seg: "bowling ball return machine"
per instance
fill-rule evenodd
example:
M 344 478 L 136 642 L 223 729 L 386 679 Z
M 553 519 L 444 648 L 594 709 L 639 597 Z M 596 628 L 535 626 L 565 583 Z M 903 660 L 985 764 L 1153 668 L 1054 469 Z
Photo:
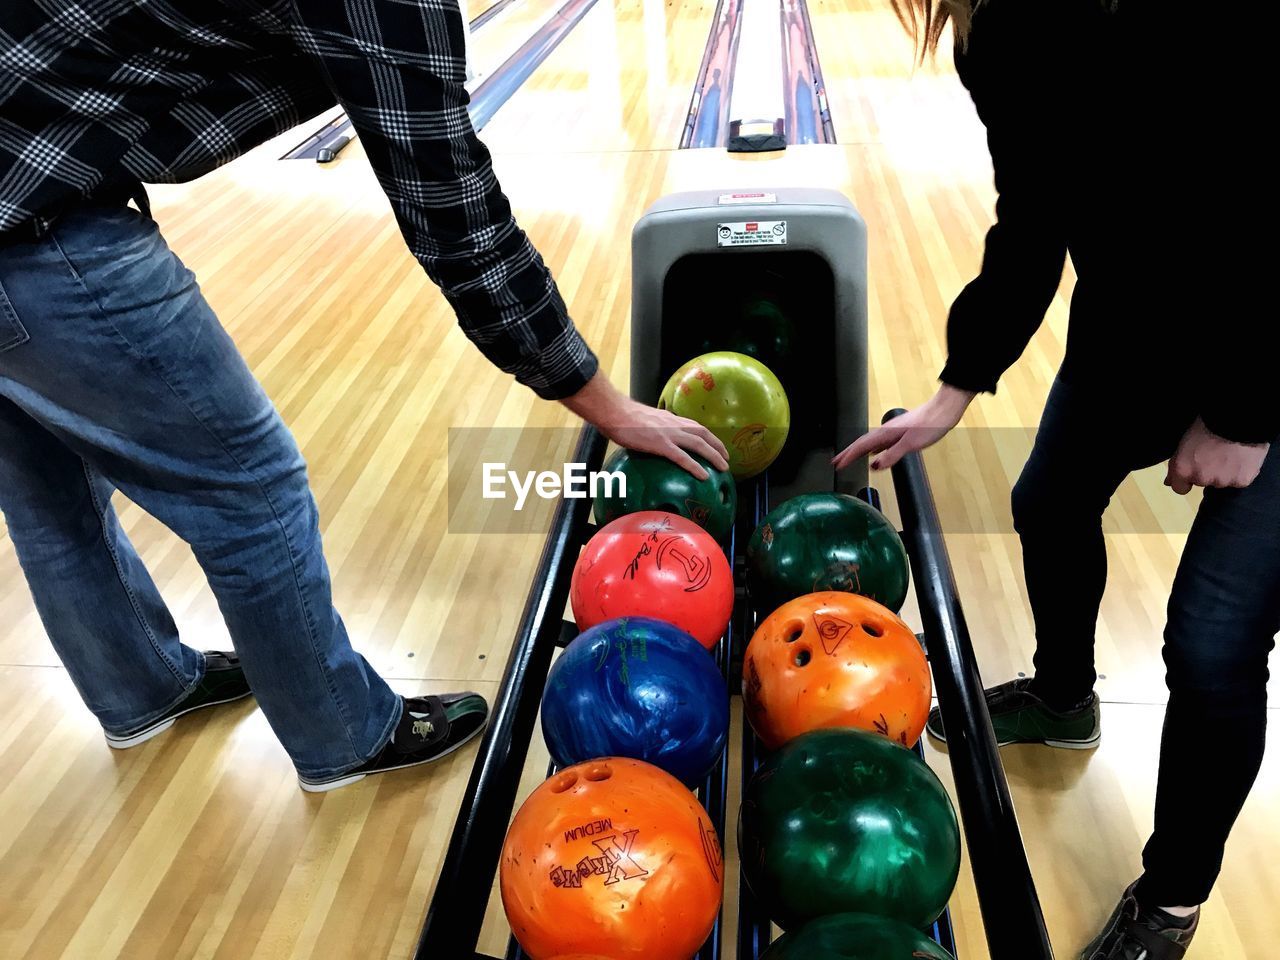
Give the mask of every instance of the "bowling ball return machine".
M 669 374 L 694 355 L 717 348 L 750 352 L 764 342 L 791 357 L 776 370 L 791 401 L 792 429 L 783 453 L 765 473 L 740 483 L 738 520 L 728 548 L 738 586 L 733 621 L 713 652 L 732 694 L 738 692 L 742 652 L 766 610 L 756 610 L 742 588 L 743 555 L 751 532 L 770 509 L 797 493 L 837 490 L 880 505 L 879 491 L 867 485 L 865 465 L 836 476 L 830 457 L 868 429 L 866 225 L 848 199 L 837 192 L 809 187 L 742 192 L 699 191 L 665 196 L 645 213 L 633 232 L 633 303 L 630 389 L 634 398 L 654 404 Z M 919 453 L 906 456 L 891 472 L 936 694 L 948 733 L 948 753 L 991 960 L 1052 960 L 1053 955 L 983 695 L 983 687 L 923 459 Z M 574 561 L 593 531 L 590 499 L 562 499 L 555 511 L 485 735 L 481 744 L 415 954 L 416 960 L 499 960 L 477 949 L 506 830 L 512 815 L 550 666 L 556 650 L 572 641 L 578 630 L 564 618 Z M 727 929 L 723 913 L 696 960 L 758 960 L 773 939 L 768 915 L 739 876 L 736 929 Z M 727 751 L 697 793 L 726 844 L 730 763 Z M 593 471 L 601 468 L 608 442 L 589 425 L 580 436 L 572 460 Z M 760 764 L 763 749 L 745 722 L 738 748 L 743 787 Z M 939 943 L 956 953 L 949 911 L 928 931 Z M 754 319 L 748 342 L 734 342 L 743 310 Z M 504 958 L 518 960 L 527 956 L 512 938 Z M 778 304 L 785 323 L 759 306 L 763 300 Z

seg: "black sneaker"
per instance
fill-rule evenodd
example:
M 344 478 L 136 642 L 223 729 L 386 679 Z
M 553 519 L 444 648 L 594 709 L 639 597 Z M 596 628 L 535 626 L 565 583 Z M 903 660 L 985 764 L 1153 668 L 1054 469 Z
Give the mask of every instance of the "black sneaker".
M 322 780 L 298 777 L 302 790 L 315 793 L 329 791 L 358 781 L 369 775 L 425 764 L 441 759 L 454 752 L 481 733 L 487 723 L 489 708 L 483 697 L 476 693 L 465 692 L 410 698 L 405 696 L 403 714 L 390 741 L 373 757 L 354 769 Z
M 987 689 L 986 700 L 997 742 L 1001 746 L 1018 743 L 1036 743 L 1067 749 L 1093 749 L 1099 745 L 1101 737 L 1099 701 L 1095 693 L 1080 705 L 1063 712 L 1053 709 L 1032 691 L 1032 678 L 1022 678 Z M 931 736 L 944 743 L 946 739 L 940 711 L 936 706 L 930 713 L 926 727 Z
M 1140 905 L 1135 895 L 1136 881 L 1125 892 L 1119 904 L 1104 928 L 1092 944 L 1079 955 L 1079 960 L 1182 960 L 1198 927 L 1200 909 L 1187 918 L 1178 918 L 1158 909 L 1147 910 Z
M 252 693 L 241 666 L 239 657 L 233 653 L 205 651 L 206 671 L 200 683 L 185 697 L 163 715 L 143 727 L 124 734 L 104 732 L 108 745 L 115 749 L 126 749 L 142 744 L 173 726 L 178 717 L 196 710 L 245 698 Z

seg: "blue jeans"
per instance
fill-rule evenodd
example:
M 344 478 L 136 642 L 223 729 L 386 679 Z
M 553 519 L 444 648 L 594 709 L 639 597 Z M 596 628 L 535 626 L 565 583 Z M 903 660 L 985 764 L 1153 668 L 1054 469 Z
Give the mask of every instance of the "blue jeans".
M 218 601 L 258 703 L 301 775 L 320 779 L 356 767 L 384 746 L 400 716 L 401 702 L 352 645 L 331 599 L 330 581 L 303 459 L 291 435 L 201 294 L 190 270 L 171 252 L 151 219 L 121 204 L 85 204 L 66 215 L 40 240 L 0 240 L 0 507 L 46 631 L 86 703 L 109 733 L 128 734 L 164 714 L 202 680 L 204 656 L 180 642 L 178 629 L 147 571 L 119 525 L 109 498 L 118 489 L 190 544 Z
M 1265 749 L 1268 661 L 1280 623 L 1280 444 L 1273 444 L 1258 478 L 1246 489 L 1206 489 L 1179 564 L 1168 606 L 1163 651 L 1170 693 L 1162 745 L 1154 832 L 1146 848 L 1139 897 L 1150 906 L 1189 906 L 1205 902 L 1219 873 L 1225 842 L 1257 775 Z M 1121 404 L 1112 392 L 1059 379 L 1052 388 L 1031 455 L 1013 493 L 1014 522 L 1021 538 L 1028 595 L 1036 623 L 1035 687 L 1040 696 L 1061 707 L 1082 701 L 1094 686 L 1094 631 L 1108 571 L 1101 517 L 1116 489 L 1130 472 L 1169 459 L 1196 415 L 1168 397 L 1146 396 Z

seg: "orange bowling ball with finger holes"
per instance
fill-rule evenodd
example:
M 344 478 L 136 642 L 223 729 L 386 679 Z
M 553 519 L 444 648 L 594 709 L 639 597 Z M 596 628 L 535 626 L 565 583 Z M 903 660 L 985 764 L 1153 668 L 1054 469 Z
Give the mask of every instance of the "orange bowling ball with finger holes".
M 566 768 L 538 787 L 518 811 L 508 832 L 501 859 L 500 888 L 506 914 L 516 939 L 533 960 L 565 960 L 578 957 L 610 960 L 690 960 L 706 940 L 719 913 L 723 897 L 724 865 L 719 838 L 711 821 L 693 793 L 660 768 L 632 759 L 602 758 Z
M 747 719 L 766 747 L 772 750 L 809 731 L 833 727 L 854 727 L 878 733 L 912 748 L 923 731 L 931 704 L 931 677 L 926 657 L 914 632 L 890 610 L 869 598 L 846 592 L 828 591 L 805 595 L 783 604 L 758 626 L 744 655 L 743 698 Z

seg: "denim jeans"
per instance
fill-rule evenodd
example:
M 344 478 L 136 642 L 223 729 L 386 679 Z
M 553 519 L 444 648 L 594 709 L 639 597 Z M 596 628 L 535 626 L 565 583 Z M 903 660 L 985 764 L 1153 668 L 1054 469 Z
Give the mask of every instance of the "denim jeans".
M 1206 489 L 1179 565 L 1168 605 L 1163 652 L 1170 695 L 1165 720 L 1153 835 L 1146 848 L 1139 897 L 1152 906 L 1192 906 L 1206 900 L 1220 870 L 1225 842 L 1258 773 L 1265 746 L 1268 658 L 1280 625 L 1280 443 L 1275 443 L 1255 483 L 1244 489 Z M 1012 495 L 1015 526 L 1021 536 L 1027 587 L 1036 625 L 1035 686 L 1040 696 L 1061 707 L 1087 698 L 1094 685 L 1094 632 L 1108 569 L 1101 517 L 1116 489 L 1130 472 L 1169 459 L 1195 414 L 1166 396 L 1148 395 L 1124 405 L 1100 388 L 1060 380 L 1052 388 L 1031 455 Z
M 301 775 L 323 778 L 355 767 L 382 748 L 400 717 L 401 701 L 353 648 L 331 598 L 330 579 L 302 457 L 291 435 L 201 294 L 193 276 L 169 249 L 151 219 L 125 206 L 87 203 L 59 219 L 51 233 L 38 240 L 0 240 L 0 507 L 46 631 L 86 704 L 109 733 L 128 734 L 164 714 L 203 678 L 204 657 L 180 641 L 178 628 L 116 517 L 110 498 L 117 489 L 188 542 L 210 583 L 260 707 Z

